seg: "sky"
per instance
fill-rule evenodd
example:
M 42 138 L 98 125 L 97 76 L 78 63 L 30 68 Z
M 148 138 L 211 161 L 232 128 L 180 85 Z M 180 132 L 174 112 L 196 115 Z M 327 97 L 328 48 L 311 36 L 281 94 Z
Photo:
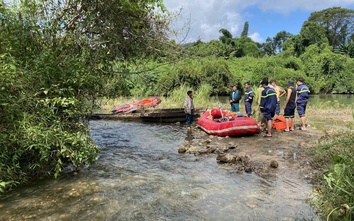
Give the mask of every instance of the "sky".
M 218 40 L 221 35 L 218 31 L 222 28 L 229 30 L 234 37 L 239 37 L 243 29 L 245 21 L 249 21 L 249 29 L 248 36 L 257 42 L 262 43 L 269 37 L 272 38 L 280 31 L 287 31 L 294 35 L 299 34 L 303 22 L 307 20 L 312 12 L 318 11 L 332 7 L 338 7 L 354 9 L 354 0 L 163 0 L 164 4 L 168 10 L 178 15 L 173 23 L 172 28 L 179 34 L 172 37 L 179 43 L 183 43 L 194 42 L 200 38 L 204 43 L 213 40 Z

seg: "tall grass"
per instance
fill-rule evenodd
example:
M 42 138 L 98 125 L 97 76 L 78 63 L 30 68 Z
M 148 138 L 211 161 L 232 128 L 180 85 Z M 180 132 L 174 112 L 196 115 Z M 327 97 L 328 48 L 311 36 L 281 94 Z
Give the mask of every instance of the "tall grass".
M 327 220 L 354 220 L 354 215 L 353 211 L 354 203 L 354 131 L 349 130 L 339 132 L 321 139 L 317 148 L 313 150 L 311 163 L 314 168 L 320 170 L 318 181 L 321 187 L 319 193 L 312 199 L 312 203 L 325 215 Z
M 196 109 L 208 109 L 216 107 L 229 108 L 229 105 L 222 104 L 217 97 L 209 97 L 213 89 L 211 85 L 207 84 L 201 84 L 198 89 L 189 88 L 183 85 L 173 90 L 168 97 L 159 97 L 163 101 L 155 108 L 183 108 L 184 103 L 184 99 L 185 99 L 187 95 L 187 91 L 191 90 L 193 93 L 194 104 Z M 138 97 L 119 97 L 115 99 L 107 99 L 103 98 L 97 102 L 97 106 L 104 112 L 110 112 L 114 107 L 129 103 L 143 99 L 143 97 Z

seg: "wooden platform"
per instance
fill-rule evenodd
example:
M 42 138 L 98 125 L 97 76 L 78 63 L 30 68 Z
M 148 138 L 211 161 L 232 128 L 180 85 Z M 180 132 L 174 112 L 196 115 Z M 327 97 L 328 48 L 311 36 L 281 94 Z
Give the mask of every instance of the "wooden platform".
M 169 109 L 160 109 L 142 110 L 138 110 L 135 112 L 130 113 L 110 114 L 102 114 L 94 113 L 88 116 L 91 120 L 103 119 L 114 120 L 123 120 L 136 121 L 151 122 L 168 123 L 185 122 L 186 120 L 186 115 L 183 108 L 171 108 Z M 199 110 L 194 115 L 195 119 L 201 115 Z

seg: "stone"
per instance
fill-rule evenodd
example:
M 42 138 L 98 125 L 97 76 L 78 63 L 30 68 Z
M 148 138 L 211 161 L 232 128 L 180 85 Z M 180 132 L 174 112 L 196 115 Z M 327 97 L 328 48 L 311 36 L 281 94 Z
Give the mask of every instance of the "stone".
M 235 163 L 236 159 L 237 158 L 233 155 L 229 154 L 219 154 L 216 159 L 221 163 Z
M 178 153 L 185 153 L 187 151 L 187 147 L 182 145 L 182 147 L 181 145 L 178 149 Z
M 246 173 L 252 173 L 253 171 L 252 167 L 246 167 L 245 170 Z
M 276 160 L 272 160 L 270 164 L 271 167 L 274 168 L 278 168 L 279 164 Z
M 207 149 L 206 152 L 207 153 L 214 153 L 215 152 L 217 148 L 215 147 L 211 147 Z

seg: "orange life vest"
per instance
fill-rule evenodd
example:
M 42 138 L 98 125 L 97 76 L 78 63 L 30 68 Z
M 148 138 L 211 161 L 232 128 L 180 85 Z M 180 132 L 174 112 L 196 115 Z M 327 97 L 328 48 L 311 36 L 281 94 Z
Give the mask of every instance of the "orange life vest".
M 288 128 L 286 128 L 286 124 L 285 117 L 283 116 L 276 116 L 273 121 L 273 128 L 277 130 L 284 130 Z M 292 125 L 291 121 L 289 121 L 289 127 L 293 126 Z

